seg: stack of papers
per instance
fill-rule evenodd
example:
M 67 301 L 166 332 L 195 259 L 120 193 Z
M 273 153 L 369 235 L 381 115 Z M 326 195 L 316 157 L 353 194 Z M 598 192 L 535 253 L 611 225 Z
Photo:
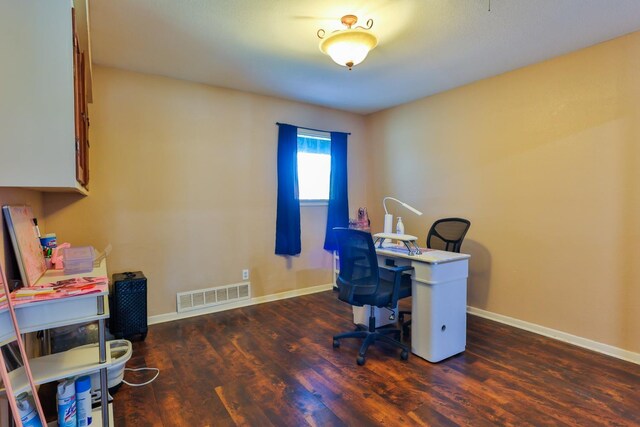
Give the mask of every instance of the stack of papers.
M 20 305 L 24 303 L 57 299 L 73 296 L 94 293 L 101 293 L 106 291 L 108 286 L 108 279 L 105 275 L 101 277 L 83 277 L 64 280 L 29 287 L 25 287 L 15 290 L 11 294 L 11 299 L 15 305 Z

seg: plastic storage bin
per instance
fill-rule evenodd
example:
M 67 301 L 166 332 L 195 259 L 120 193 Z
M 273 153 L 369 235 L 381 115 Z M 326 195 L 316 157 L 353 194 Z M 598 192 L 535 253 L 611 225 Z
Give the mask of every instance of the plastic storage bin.
M 81 247 L 74 247 L 64 248 L 62 251 L 64 270 L 65 275 L 91 272 L 93 269 L 93 264 L 95 257 L 95 251 L 93 247 L 89 246 L 83 246 Z

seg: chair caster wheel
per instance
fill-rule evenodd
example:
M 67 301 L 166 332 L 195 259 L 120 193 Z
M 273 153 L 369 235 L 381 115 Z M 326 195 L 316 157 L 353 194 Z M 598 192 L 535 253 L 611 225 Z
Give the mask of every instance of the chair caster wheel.
M 364 356 L 359 355 L 357 358 L 357 363 L 359 366 L 363 366 L 364 365 L 366 361 Z
M 340 347 L 340 343 L 339 340 L 334 339 L 333 342 L 333 348 L 338 348 Z
M 408 360 L 409 355 L 408 352 L 409 351 L 403 350 L 402 351 L 400 356 L 401 360 Z

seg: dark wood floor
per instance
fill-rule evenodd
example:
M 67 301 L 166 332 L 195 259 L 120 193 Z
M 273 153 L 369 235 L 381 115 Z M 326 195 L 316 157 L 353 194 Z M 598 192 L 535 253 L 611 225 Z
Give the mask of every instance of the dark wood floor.
M 474 316 L 468 318 L 467 352 L 435 365 L 412 355 L 406 362 L 400 360 L 398 352 L 380 344 L 370 349 L 365 367 L 357 366 L 355 360 L 359 343 L 345 339 L 339 349 L 332 349 L 332 334 L 352 329 L 350 306 L 338 301 L 334 293 L 330 291 L 312 295 L 152 326 L 145 342 L 134 343 L 134 355 L 127 367 L 151 366 L 161 368 L 161 375 L 152 385 L 136 388 L 124 385 L 115 396 L 115 426 L 290 426 L 447 425 L 486 426 L 507 425 L 640 426 L 640 366 L 625 362 Z M 127 372 L 129 382 L 141 379 Z

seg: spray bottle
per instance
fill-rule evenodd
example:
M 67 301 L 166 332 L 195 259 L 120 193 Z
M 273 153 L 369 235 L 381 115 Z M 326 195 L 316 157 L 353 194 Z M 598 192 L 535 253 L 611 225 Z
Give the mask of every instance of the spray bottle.
M 76 402 L 77 412 L 76 410 L 77 420 L 77 427 L 86 427 L 92 424 L 91 388 L 91 380 L 90 376 L 82 376 L 75 381 Z
M 58 424 L 59 427 L 77 427 L 76 411 L 75 382 L 71 379 L 67 380 L 64 380 L 59 383 L 57 389 Z
M 33 401 L 33 399 L 27 392 L 23 392 L 17 396 L 17 405 L 21 421 L 23 427 L 42 427 L 42 423 Z

